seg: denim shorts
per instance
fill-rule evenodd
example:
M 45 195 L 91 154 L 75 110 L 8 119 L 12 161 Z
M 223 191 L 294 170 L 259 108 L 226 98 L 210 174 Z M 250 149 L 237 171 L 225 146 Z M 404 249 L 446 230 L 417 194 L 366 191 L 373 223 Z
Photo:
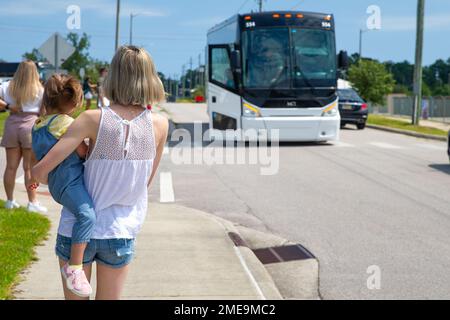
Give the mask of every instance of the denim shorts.
M 83 259 L 83 264 L 90 264 L 96 261 L 97 263 L 105 265 L 112 268 L 120 268 L 125 266 L 130 263 L 134 256 L 135 240 L 133 239 L 91 239 L 86 248 Z M 67 262 L 70 258 L 72 239 L 58 234 L 57 237 L 55 251 L 57 256 Z

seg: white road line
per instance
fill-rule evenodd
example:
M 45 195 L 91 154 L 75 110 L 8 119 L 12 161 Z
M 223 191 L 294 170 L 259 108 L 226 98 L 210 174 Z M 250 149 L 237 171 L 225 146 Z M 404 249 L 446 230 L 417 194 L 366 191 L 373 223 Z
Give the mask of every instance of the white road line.
M 355 145 L 348 143 L 340 141 L 335 141 L 333 144 L 334 146 L 339 147 L 343 147 L 352 148 L 356 147 Z
M 171 172 L 161 172 L 160 175 L 160 202 L 163 203 L 175 202 L 174 193 Z
M 387 143 L 381 142 L 371 142 L 370 144 L 377 147 L 385 149 L 403 149 L 403 147 L 398 146 Z

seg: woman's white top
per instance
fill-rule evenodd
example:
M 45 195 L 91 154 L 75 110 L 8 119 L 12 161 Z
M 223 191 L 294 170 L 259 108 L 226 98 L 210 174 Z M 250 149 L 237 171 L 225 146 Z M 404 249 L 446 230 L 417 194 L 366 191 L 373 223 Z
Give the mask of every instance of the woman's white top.
M 35 99 L 27 103 L 22 105 L 22 111 L 25 112 L 35 113 L 39 113 L 40 108 L 42 100 L 44 90 L 41 88 L 35 98 Z M 0 86 L 0 98 L 10 105 L 14 105 L 15 104 L 15 100 L 10 96 L 8 90 L 10 82 L 9 80 L 8 82 L 2 83 Z
M 138 116 L 130 121 L 124 120 L 109 107 L 101 108 L 101 118 L 96 143 L 85 164 L 84 181 L 87 189 L 94 203 L 97 218 L 93 233 L 92 239 L 113 239 L 117 238 L 128 239 L 135 238 L 145 219 L 147 211 L 148 191 L 147 187 L 153 168 L 156 152 L 151 111 L 146 109 Z M 63 207 L 58 232 L 61 236 L 71 237 L 73 225 L 76 221 L 75 216 L 67 209 Z

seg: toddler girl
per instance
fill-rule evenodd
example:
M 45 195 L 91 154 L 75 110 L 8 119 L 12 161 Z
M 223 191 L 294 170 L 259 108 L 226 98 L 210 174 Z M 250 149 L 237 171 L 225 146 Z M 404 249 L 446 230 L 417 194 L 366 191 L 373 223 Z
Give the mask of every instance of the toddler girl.
M 90 240 L 96 219 L 93 202 L 85 187 L 83 178 L 84 162 L 88 148 L 84 141 L 77 149 L 48 175 L 48 184 L 49 190 L 54 200 L 71 211 L 77 220 L 73 227 L 73 233 L 70 260 L 62 267 L 61 272 L 66 282 L 68 289 L 78 296 L 87 297 L 91 294 L 92 290 L 83 270 L 83 257 L 87 244 Z M 37 120 L 32 131 L 32 148 L 37 160 L 41 160 L 59 140 L 74 120 L 70 115 L 83 103 L 83 90 L 78 80 L 70 76 L 55 74 L 46 82 L 41 109 L 44 115 Z M 35 189 L 38 185 L 33 183 L 30 188 Z

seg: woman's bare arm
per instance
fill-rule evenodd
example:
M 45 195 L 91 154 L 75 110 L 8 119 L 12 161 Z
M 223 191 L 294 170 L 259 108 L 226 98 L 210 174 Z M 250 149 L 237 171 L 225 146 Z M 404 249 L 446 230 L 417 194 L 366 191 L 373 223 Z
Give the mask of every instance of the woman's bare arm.
M 167 118 L 157 114 L 153 114 L 153 122 L 155 138 L 155 142 L 157 143 L 156 148 L 156 155 L 153 166 L 153 170 L 150 178 L 148 184 L 150 186 L 156 173 L 159 166 L 162 155 L 167 138 L 168 132 L 169 127 Z
M 99 119 L 99 114 L 98 110 L 91 110 L 83 113 L 75 120 L 58 142 L 40 162 L 32 168 L 32 175 L 35 180 L 43 183 L 47 181 L 48 174 L 73 152 L 78 148 L 85 138 L 95 139 L 97 134 Z
M 9 105 L 8 110 L 9 108 L 10 113 L 17 113 L 21 111 L 21 108 L 20 108 L 15 105 Z M 0 110 L 5 110 L 6 106 L 8 105 L 5 101 L 0 98 Z
M 38 185 L 39 187 L 39 182 L 35 180 L 33 176 L 32 176 L 29 182 L 29 186 L 28 184 L 27 187 L 28 188 L 31 190 L 37 189 Z M 31 150 L 31 165 L 32 167 L 36 164 L 38 163 L 37 159 L 33 150 Z M 42 184 L 48 184 L 48 181 L 41 181 Z

